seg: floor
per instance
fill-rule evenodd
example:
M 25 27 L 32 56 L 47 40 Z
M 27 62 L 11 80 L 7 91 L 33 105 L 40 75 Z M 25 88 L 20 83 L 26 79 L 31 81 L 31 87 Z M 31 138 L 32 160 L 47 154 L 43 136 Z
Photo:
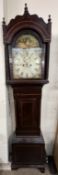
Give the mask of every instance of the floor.
M 30 168 L 22 168 L 15 171 L 0 171 L 0 175 L 56 175 L 55 171 L 54 173 L 50 171 L 50 170 L 47 165 L 46 168 L 45 173 L 41 173 L 39 170 Z
M 49 157 L 48 159 L 48 163 L 46 164 L 45 173 L 41 173 L 38 169 L 32 168 L 21 168 L 14 171 L 0 171 L 0 175 L 58 175 L 55 164 L 53 157 Z
M 1 170 L 0 175 L 42 175 L 42 174 L 39 170 L 35 169 L 27 168 L 23 168 L 15 171 L 6 171 L 2 172 Z M 44 174 L 45 175 L 51 175 L 48 169 L 46 167 L 46 170 Z

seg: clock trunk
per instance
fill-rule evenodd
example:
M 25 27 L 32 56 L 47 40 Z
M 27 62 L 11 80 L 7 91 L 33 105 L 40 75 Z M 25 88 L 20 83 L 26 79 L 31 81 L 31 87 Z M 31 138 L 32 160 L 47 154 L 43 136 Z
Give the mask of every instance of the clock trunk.
M 40 112 L 41 96 L 41 86 L 40 88 L 32 86 L 23 86 L 14 88 L 14 97 L 15 101 L 16 117 L 16 134 L 27 135 L 36 135 L 40 134 Z

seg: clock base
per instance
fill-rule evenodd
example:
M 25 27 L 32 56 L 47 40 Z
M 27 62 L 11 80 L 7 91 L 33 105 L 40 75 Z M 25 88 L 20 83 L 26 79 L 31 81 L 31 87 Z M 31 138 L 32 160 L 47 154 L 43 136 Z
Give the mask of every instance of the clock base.
M 44 172 L 45 168 L 46 159 L 45 146 L 44 141 L 42 135 L 38 136 L 16 136 L 16 134 L 14 134 L 10 137 L 9 142 L 9 161 L 11 161 L 11 165 L 12 169 L 15 169 L 23 167 L 28 167 L 37 168 Z
M 45 173 L 45 166 L 43 165 L 19 165 L 19 162 L 18 164 L 16 163 L 12 163 L 11 165 L 11 169 L 14 170 L 21 168 L 34 168 L 38 169 L 41 173 Z

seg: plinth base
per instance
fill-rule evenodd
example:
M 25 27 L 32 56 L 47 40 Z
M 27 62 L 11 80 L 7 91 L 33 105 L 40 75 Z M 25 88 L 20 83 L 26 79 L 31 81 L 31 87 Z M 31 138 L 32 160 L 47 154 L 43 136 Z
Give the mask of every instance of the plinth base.
M 41 170 L 43 172 L 45 168 L 46 157 L 45 150 L 45 146 L 44 141 L 42 135 L 38 136 L 16 136 L 16 134 L 13 134 L 11 138 L 9 140 L 9 160 L 11 161 L 12 169 L 14 169 L 22 167 L 28 167 L 37 168 Z

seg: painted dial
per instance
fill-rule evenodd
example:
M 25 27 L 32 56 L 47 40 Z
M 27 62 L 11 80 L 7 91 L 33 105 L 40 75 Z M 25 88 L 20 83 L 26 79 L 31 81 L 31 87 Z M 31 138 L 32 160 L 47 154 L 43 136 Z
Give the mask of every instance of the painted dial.
M 17 48 L 13 48 L 12 52 L 13 58 L 13 75 L 15 79 L 22 78 L 41 78 L 41 58 L 40 56 L 41 52 L 41 48 L 33 48 L 23 49 L 19 48 L 21 49 Z
M 14 79 L 27 78 L 41 78 L 42 76 L 42 48 L 41 48 L 38 40 L 33 35 L 27 34 L 25 34 L 23 35 L 17 38 L 19 39 L 16 40 L 16 44 L 15 47 L 12 48 L 12 61 L 13 63 L 12 62 L 13 66 L 13 77 Z

